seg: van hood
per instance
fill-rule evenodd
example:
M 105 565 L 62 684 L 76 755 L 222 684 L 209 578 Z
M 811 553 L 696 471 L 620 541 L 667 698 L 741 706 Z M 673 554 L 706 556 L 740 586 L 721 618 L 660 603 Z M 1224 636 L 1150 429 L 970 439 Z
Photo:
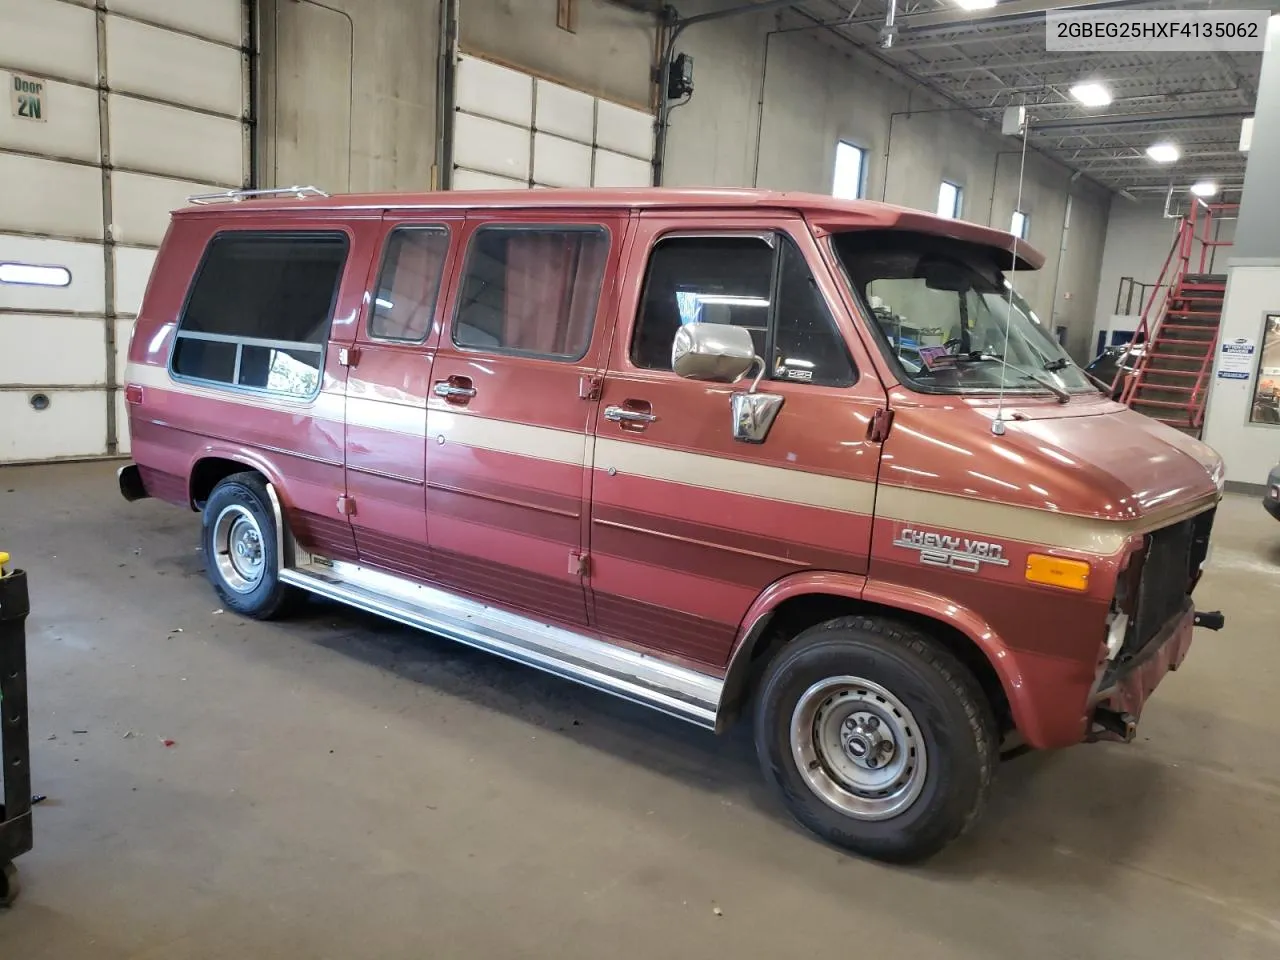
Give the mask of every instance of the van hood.
M 1070 403 L 1006 404 L 1003 410 L 1004 435 L 994 436 L 990 427 L 997 414 L 996 404 L 979 401 L 939 405 L 911 402 L 917 395 L 891 390 L 895 418 L 883 455 L 880 482 L 1071 515 L 1114 521 L 1146 520 L 1213 504 L 1221 496 L 1224 473 L 1221 457 L 1204 443 L 1102 397 L 1073 399 Z

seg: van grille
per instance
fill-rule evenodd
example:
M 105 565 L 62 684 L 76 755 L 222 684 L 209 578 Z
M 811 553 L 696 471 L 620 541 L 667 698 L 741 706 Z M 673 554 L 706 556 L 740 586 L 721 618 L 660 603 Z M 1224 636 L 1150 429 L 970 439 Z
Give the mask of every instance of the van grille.
M 1142 559 L 1142 568 L 1138 586 L 1133 619 L 1118 659 L 1122 661 L 1134 657 L 1174 617 L 1182 611 L 1189 593 L 1198 578 L 1201 565 L 1206 557 L 1215 511 L 1211 510 L 1197 516 L 1149 534 Z

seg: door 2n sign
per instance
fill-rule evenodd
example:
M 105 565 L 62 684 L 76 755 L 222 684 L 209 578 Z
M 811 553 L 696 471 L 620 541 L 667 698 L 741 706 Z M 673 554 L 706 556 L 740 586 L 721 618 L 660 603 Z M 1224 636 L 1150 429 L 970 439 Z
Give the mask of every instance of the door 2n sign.
M 42 122 L 46 121 L 45 113 L 44 80 L 12 73 L 9 86 L 13 116 L 20 119 Z

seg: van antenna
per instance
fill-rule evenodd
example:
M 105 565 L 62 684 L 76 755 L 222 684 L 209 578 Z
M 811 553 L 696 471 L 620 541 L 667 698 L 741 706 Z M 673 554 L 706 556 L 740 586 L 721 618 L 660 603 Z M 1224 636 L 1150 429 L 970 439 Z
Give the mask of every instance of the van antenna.
M 1013 242 L 1011 250 L 1011 264 L 1009 274 L 1005 279 L 1008 289 L 1005 338 L 1001 356 L 1001 378 L 996 415 L 991 426 L 992 435 L 1003 436 L 1005 432 L 1005 422 L 1003 418 L 1003 408 L 1008 370 L 1007 356 L 1009 347 L 1013 308 L 1014 284 L 1017 269 L 1018 243 L 1021 238 L 1017 233 L 1013 233 Z M 1022 139 L 1017 196 L 1015 211 L 1021 211 L 1028 131 L 1028 125 L 1024 115 L 1021 126 Z M 1023 101 L 1024 111 L 1026 100 L 1025 95 Z

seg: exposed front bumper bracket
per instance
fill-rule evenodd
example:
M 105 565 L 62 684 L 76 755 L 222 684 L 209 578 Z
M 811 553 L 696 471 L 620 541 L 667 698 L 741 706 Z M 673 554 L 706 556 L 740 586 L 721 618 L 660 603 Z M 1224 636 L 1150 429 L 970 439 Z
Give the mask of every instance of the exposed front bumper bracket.
M 1225 624 L 1225 615 L 1219 611 L 1195 611 L 1193 622 L 1194 626 L 1203 628 L 1214 631 L 1218 631 L 1224 628 Z

